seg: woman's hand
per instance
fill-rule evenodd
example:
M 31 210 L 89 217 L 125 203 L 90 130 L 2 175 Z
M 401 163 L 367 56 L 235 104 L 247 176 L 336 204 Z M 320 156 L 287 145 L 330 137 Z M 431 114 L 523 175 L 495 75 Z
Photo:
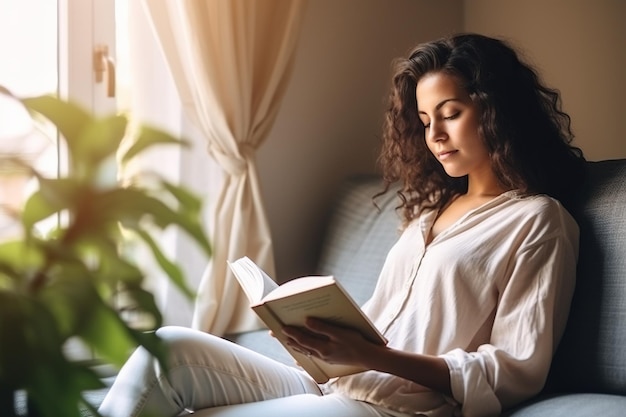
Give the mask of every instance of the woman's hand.
M 351 365 L 363 365 L 367 367 L 367 359 L 373 355 L 375 350 L 382 347 L 367 340 L 356 330 L 336 325 L 330 322 L 314 318 L 308 318 L 304 327 L 286 326 L 282 331 L 288 338 L 288 345 L 294 349 L 305 354 L 319 358 L 329 363 L 337 363 Z
M 308 355 L 314 356 L 327 362 L 362 366 L 367 369 L 392 374 L 451 396 L 450 374 L 445 360 L 437 356 L 417 354 L 398 350 L 385 346 L 373 343 L 364 338 L 358 331 L 315 318 L 308 318 L 304 327 L 285 326 L 282 331 L 288 338 L 288 345 L 296 350 Z

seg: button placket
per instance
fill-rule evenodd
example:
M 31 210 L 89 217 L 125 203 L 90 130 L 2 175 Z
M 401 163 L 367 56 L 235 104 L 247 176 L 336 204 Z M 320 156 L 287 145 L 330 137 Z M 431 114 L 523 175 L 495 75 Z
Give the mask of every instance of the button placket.
M 423 248 L 421 254 L 417 260 L 413 265 L 410 272 L 407 277 L 402 286 L 401 293 L 402 297 L 394 297 L 394 301 L 396 302 L 396 306 L 392 309 L 392 313 L 389 313 L 387 323 L 384 329 L 383 333 L 387 331 L 401 312 L 408 301 L 410 295 L 411 289 L 416 278 L 423 259 L 426 252 Z

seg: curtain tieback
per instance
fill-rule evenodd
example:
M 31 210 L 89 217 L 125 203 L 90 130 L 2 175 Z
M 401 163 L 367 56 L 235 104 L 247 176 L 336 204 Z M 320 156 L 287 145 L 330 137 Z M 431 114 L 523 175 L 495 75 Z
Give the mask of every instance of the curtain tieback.
M 254 147 L 246 143 L 238 143 L 238 149 L 241 157 L 231 154 L 225 153 L 213 146 L 209 146 L 208 152 L 224 170 L 231 176 L 239 176 L 244 174 L 247 172 L 248 162 L 254 155 L 255 151 Z

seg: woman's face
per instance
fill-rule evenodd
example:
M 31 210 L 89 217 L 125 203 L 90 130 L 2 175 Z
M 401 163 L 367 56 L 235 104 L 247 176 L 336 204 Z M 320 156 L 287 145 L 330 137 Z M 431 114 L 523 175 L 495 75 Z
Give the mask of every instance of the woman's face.
M 425 127 L 425 140 L 428 147 L 437 160 L 441 163 L 446 173 L 452 177 L 459 177 L 466 176 L 480 178 L 480 175 L 492 175 L 490 157 L 484 142 L 479 133 L 479 111 L 467 92 L 462 86 L 457 77 L 440 72 L 435 72 L 424 75 L 417 84 L 416 93 L 418 115 Z

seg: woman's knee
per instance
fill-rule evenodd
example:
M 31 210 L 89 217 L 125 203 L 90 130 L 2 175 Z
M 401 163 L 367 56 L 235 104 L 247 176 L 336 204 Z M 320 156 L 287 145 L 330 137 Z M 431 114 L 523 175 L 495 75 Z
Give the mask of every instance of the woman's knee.
M 168 356 L 170 365 L 197 363 L 203 363 L 215 356 L 219 356 L 223 353 L 233 348 L 228 346 L 229 342 L 216 336 L 197 330 L 185 327 L 177 326 L 164 326 L 156 331 L 156 334 L 163 344 Z
M 179 342 L 194 338 L 196 333 L 200 332 L 199 331 L 184 327 L 178 326 L 169 325 L 160 328 L 156 330 L 156 334 L 164 343 L 170 344 Z

